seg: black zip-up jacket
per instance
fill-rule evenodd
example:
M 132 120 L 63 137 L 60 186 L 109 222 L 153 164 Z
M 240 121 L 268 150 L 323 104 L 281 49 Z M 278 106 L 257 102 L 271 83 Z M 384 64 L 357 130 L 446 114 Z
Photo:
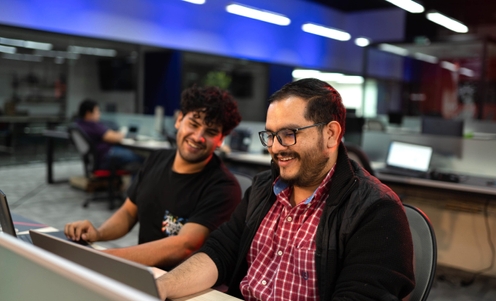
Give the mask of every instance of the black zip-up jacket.
M 328 198 L 317 229 L 315 262 L 320 300 L 400 300 L 411 292 L 414 286 L 413 257 L 413 247 L 408 222 L 402 205 L 398 197 L 393 191 L 348 158 L 345 148 L 341 143 Z M 210 235 L 206 243 L 200 251 L 206 253 L 216 264 L 219 276 L 217 284 L 225 283 L 229 285 L 228 294 L 242 298 L 239 286 L 248 269 L 246 257 L 258 227 L 276 199 L 272 189 L 272 183 L 278 175 L 274 167 L 273 170 L 260 173 L 254 178 L 252 187 L 247 190 L 242 201 L 228 221 Z

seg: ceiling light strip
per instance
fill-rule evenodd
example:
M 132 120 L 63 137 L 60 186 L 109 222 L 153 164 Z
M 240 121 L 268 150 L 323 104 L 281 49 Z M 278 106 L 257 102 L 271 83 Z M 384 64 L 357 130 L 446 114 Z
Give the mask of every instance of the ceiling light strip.
M 468 31 L 468 27 L 462 23 L 450 17 L 444 15 L 436 11 L 429 11 L 426 15 L 427 19 L 431 21 L 447 28 L 448 29 L 458 33 L 467 33 Z
M 282 26 L 286 26 L 290 24 L 291 20 L 287 17 L 281 14 L 276 13 L 264 10 L 254 8 L 243 5 L 237 4 L 230 4 L 226 6 L 226 11 L 230 13 L 262 21 Z
M 453 72 L 457 72 L 458 70 L 458 69 L 457 65 L 456 65 L 452 63 L 447 61 L 443 61 L 440 63 L 442 68 L 446 69 Z
M 344 31 L 319 25 L 311 23 L 307 23 L 302 25 L 302 30 L 305 32 L 325 37 L 341 41 L 347 41 L 351 38 L 350 34 Z
M 85 47 L 81 46 L 69 45 L 67 48 L 67 52 L 78 54 L 91 55 L 109 57 L 114 57 L 117 55 L 117 51 L 113 49 L 109 49 L 92 47 Z
M 6 46 L 4 46 L 0 45 L 0 52 L 5 53 L 12 54 L 16 53 L 16 47 Z
M 403 56 L 407 56 L 409 54 L 408 50 L 400 47 L 389 44 L 387 44 L 383 43 L 378 46 L 379 49 L 383 51 L 389 52 L 395 54 Z
M 422 53 L 416 53 L 413 55 L 416 59 L 421 60 L 430 63 L 434 64 L 438 63 L 438 58 L 434 56 L 429 55 Z
M 385 0 L 411 13 L 420 13 L 424 12 L 424 7 L 420 4 L 416 2 L 409 0 Z
M 31 41 L 27 41 L 16 39 L 15 39 L 0 37 L 0 44 L 8 45 L 11 46 L 27 48 L 32 49 L 47 50 L 51 50 L 54 46 L 50 43 L 44 43 Z
M 184 0 L 182 1 L 188 2 L 193 4 L 197 4 L 200 5 L 205 4 L 206 0 Z

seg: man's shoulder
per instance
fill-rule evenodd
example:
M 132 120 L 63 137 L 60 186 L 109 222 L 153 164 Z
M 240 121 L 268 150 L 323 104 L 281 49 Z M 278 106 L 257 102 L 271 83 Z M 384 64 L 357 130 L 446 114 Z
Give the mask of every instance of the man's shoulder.
M 157 150 L 153 152 L 148 156 L 147 161 L 148 165 L 152 164 L 154 165 L 170 158 L 174 155 L 176 150 L 174 149 L 160 149 L 162 150 Z

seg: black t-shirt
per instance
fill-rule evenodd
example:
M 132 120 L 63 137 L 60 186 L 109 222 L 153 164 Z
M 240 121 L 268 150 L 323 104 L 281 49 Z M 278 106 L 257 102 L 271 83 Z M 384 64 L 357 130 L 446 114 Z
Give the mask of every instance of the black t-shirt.
M 128 190 L 128 198 L 138 206 L 138 218 L 140 223 L 139 238 L 139 244 L 160 239 L 178 233 L 182 225 L 188 222 L 192 222 L 203 225 L 211 231 L 227 220 L 241 199 L 241 190 L 236 179 L 215 154 L 210 161 L 201 172 L 192 174 L 179 174 L 171 170 L 175 155 L 175 150 L 163 150 L 155 152 L 149 156 L 144 165 Z M 165 233 L 161 230 L 164 219 L 168 222 Z

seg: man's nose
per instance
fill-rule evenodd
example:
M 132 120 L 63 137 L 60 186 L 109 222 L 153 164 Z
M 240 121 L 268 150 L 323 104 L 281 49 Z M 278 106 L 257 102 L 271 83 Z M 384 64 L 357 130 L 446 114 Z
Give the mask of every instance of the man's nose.
M 204 134 L 204 130 L 202 129 L 196 129 L 192 136 L 193 136 L 194 140 L 202 143 L 205 142 Z
M 281 150 L 285 150 L 287 147 L 282 145 L 277 137 L 274 137 L 272 146 L 271 147 L 272 152 L 276 153 Z

